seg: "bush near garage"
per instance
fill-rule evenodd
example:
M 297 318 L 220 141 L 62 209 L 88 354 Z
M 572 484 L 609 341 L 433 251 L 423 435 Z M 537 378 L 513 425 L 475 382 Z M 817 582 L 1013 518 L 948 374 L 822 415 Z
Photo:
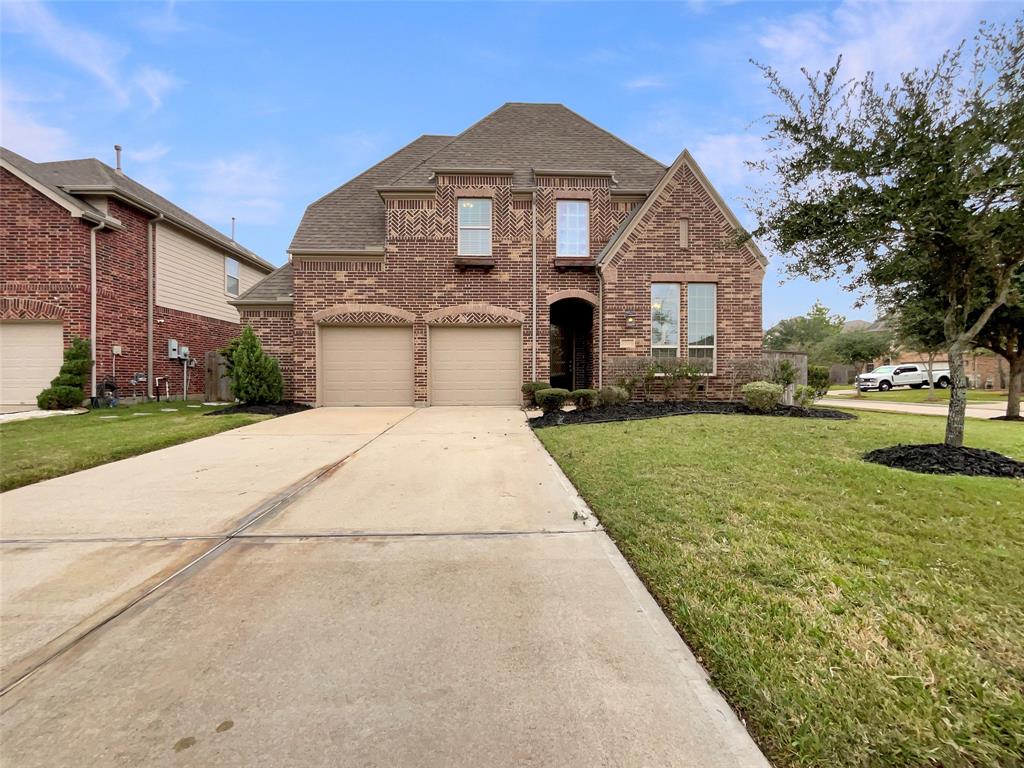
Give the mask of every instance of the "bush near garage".
M 264 352 L 259 339 L 251 327 L 246 326 L 240 335 L 225 350 L 225 357 L 230 349 L 230 361 L 229 366 L 232 392 L 241 403 L 253 405 L 275 404 L 281 401 L 283 394 L 283 380 L 278 361 Z
M 745 404 L 753 410 L 759 413 L 770 413 L 781 403 L 784 389 L 783 385 L 770 382 L 760 381 L 744 385 L 741 389 Z
M 535 399 L 538 405 L 545 414 L 557 411 L 569 400 L 571 394 L 568 390 L 561 388 L 550 388 L 541 390 L 535 392 Z
M 544 381 L 530 381 L 522 384 L 521 389 L 525 401 L 527 405 L 537 404 L 535 396 L 538 391 L 551 388 L 550 382 Z
M 92 368 L 91 350 L 90 343 L 84 339 L 74 336 L 69 347 L 64 350 L 63 361 L 58 375 L 52 380 L 50 385 L 37 396 L 37 407 L 45 410 L 68 409 L 80 406 L 85 399 L 85 388 L 88 375 Z

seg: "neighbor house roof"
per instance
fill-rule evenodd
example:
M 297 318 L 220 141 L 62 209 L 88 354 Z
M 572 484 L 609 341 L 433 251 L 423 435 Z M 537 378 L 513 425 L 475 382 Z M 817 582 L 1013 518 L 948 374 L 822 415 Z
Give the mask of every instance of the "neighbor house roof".
M 278 268 L 236 299 L 229 301 L 230 304 L 239 305 L 291 304 L 293 299 L 293 266 L 289 263 Z
M 109 195 L 119 197 L 131 204 L 163 215 L 169 221 L 221 247 L 244 260 L 264 270 L 274 269 L 272 265 L 235 241 L 137 181 L 94 158 L 40 163 L 33 162 L 7 149 L 2 149 L 2 159 L 49 190 L 90 213 L 98 215 L 108 222 L 116 220 L 89 204 L 83 197 Z
M 385 205 L 377 191 L 377 187 L 388 183 L 452 140 L 449 136 L 424 135 L 338 188 L 308 206 L 289 248 L 291 252 L 332 252 L 359 251 L 375 248 L 383 248 L 385 236 Z

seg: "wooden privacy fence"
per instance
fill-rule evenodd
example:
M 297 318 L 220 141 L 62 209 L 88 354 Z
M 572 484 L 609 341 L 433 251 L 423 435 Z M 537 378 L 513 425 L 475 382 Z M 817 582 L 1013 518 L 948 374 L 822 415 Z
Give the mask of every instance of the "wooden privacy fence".
M 220 352 L 213 350 L 206 353 L 205 358 L 205 385 L 204 398 L 208 401 L 231 402 L 233 398 L 230 390 L 230 381 L 227 376 L 227 367 L 226 360 Z
M 792 352 L 765 350 L 764 356 L 770 367 L 773 369 L 783 360 L 789 360 L 796 370 L 796 378 L 794 384 L 799 385 L 807 385 L 807 379 L 808 357 L 805 352 Z

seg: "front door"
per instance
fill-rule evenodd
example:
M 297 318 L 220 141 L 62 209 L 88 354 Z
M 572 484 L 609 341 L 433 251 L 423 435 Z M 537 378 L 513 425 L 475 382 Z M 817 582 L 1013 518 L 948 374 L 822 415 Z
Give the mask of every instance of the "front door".
M 550 328 L 550 381 L 552 387 L 574 390 L 574 356 L 573 352 L 575 336 L 571 328 L 552 324 Z

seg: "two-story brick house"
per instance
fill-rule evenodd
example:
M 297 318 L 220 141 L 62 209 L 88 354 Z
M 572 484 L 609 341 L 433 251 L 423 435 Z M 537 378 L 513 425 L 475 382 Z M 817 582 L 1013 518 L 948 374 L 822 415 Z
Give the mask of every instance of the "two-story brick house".
M 207 351 L 218 349 L 240 331 L 239 313 L 229 301 L 252 287 L 274 268 L 266 261 L 122 172 L 95 159 L 36 163 L 6 149 L 0 151 L 0 403 L 6 411 L 34 406 L 36 396 L 58 372 L 64 347 L 74 335 L 92 341 L 95 363 L 86 394 L 93 397 L 108 376 L 115 378 L 121 396 L 154 396 L 156 387 L 180 398 L 188 365 L 190 396 L 202 396 L 204 389 L 203 357 Z M 191 360 L 173 359 L 167 350 L 169 339 L 189 348 Z
M 761 353 L 761 288 L 766 261 L 753 242 L 737 247 L 731 237 L 738 222 L 686 151 L 668 168 L 561 105 L 508 103 L 455 137 L 425 135 L 308 207 L 291 244 L 289 262 L 234 302 L 282 364 L 290 397 L 317 405 L 448 404 L 518 404 L 523 380 L 546 380 L 569 389 L 611 383 L 608 371 L 616 357 L 649 355 L 698 359 L 709 368 L 708 392 L 723 397 L 732 360 Z

